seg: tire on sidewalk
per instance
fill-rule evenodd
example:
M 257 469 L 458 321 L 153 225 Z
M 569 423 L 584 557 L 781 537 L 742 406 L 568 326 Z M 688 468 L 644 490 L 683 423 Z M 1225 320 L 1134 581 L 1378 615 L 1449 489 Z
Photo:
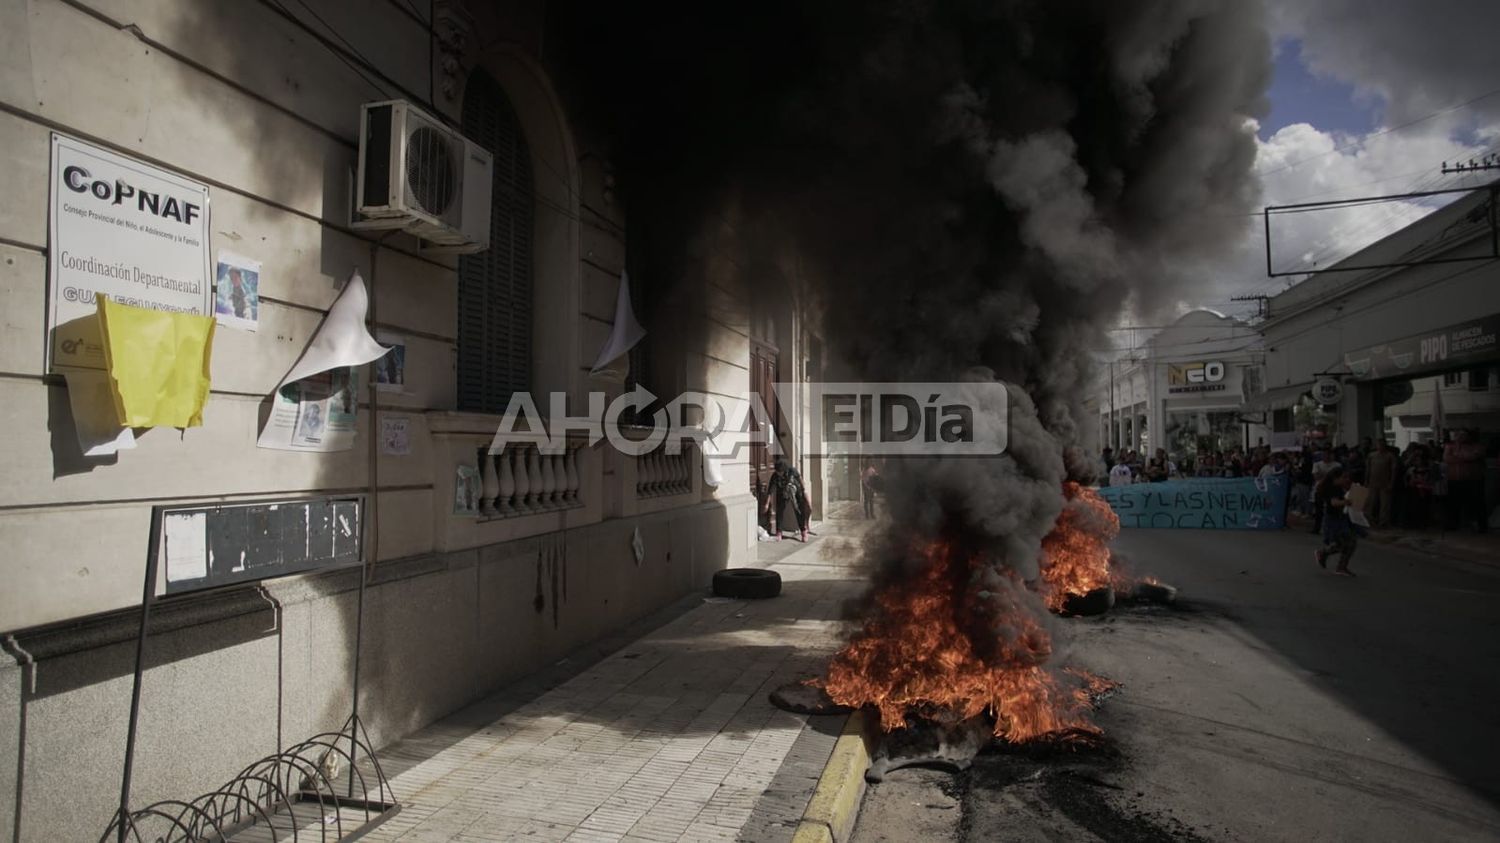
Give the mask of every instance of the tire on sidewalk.
M 713 579 L 713 591 L 716 596 L 744 599 L 762 599 L 776 597 L 781 593 L 781 577 L 777 572 L 765 569 L 749 568 L 732 568 L 715 572 Z

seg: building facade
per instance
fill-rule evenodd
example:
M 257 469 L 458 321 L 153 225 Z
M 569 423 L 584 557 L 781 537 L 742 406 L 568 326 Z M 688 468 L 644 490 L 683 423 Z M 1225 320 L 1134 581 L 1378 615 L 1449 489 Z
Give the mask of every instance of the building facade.
M 1164 447 L 1179 465 L 1186 465 L 1199 451 L 1223 451 L 1255 443 L 1240 414 L 1241 404 L 1258 379 L 1261 356 L 1259 338 L 1249 325 L 1208 310 L 1193 310 L 1155 332 L 1137 348 L 1106 364 L 1098 393 L 1088 402 L 1098 420 L 1097 447 L 1148 452 Z
M 1265 345 L 1265 392 L 1247 402 L 1246 413 L 1262 415 L 1271 430 L 1347 444 L 1381 437 L 1402 448 L 1410 442 L 1442 441 L 1443 430 L 1472 429 L 1495 448 L 1500 446 L 1500 274 L 1500 261 L 1495 260 L 1494 188 L 1475 191 L 1270 299 L 1268 316 L 1259 326 Z M 1337 401 L 1319 406 L 1309 393 L 1319 380 L 1338 383 Z M 1382 264 L 1410 264 L 1351 271 L 1347 268 Z
M 152 626 L 132 802 L 194 798 L 287 742 L 339 727 L 349 714 L 357 585 L 367 572 L 360 710 L 376 744 L 392 741 L 707 583 L 716 569 L 753 562 L 761 455 L 741 453 L 728 460 L 717 488 L 705 484 L 701 454 L 629 456 L 576 439 L 560 457 L 542 454 L 524 437 L 496 454 L 490 446 L 511 393 L 617 396 L 637 384 L 664 396 L 689 389 L 736 398 L 770 381 L 815 378 L 822 365 L 815 301 L 796 253 L 768 261 L 755 257 L 732 199 L 705 220 L 670 273 L 636 258 L 608 137 L 554 83 L 543 4 L 405 3 L 386 0 L 203 3 L 192 0 L 40 0 L 0 3 L 0 182 L 1 401 L 12 438 L 0 454 L 6 480 L 0 512 L 0 635 L 7 656 L 0 670 L 0 836 L 39 841 L 97 839 L 116 807 L 152 507 L 180 503 L 235 504 L 329 494 L 363 495 L 364 568 L 272 580 L 161 601 Z M 211 388 L 200 427 L 143 431 L 136 448 L 102 459 L 82 455 L 66 382 L 48 363 L 50 197 L 58 179 L 48 155 L 55 134 L 207 186 L 211 253 L 232 252 L 260 263 L 256 330 L 219 326 L 212 344 Z M 405 98 L 487 147 L 497 157 L 491 233 L 507 250 L 457 257 L 432 251 L 410 235 L 370 233 L 350 224 L 363 102 Z M 256 448 L 265 403 L 356 270 L 370 289 L 372 334 L 405 347 L 400 388 L 361 391 L 354 448 L 323 454 Z M 628 264 L 646 338 L 625 362 L 596 377 L 590 368 L 614 326 L 618 285 Z M 783 442 L 803 469 L 821 513 L 828 469 L 804 455 L 815 435 L 796 406 L 781 408 Z M 465 468 L 478 478 L 477 513 L 457 512 L 455 479 Z M 553 494 L 549 507 L 509 506 L 522 477 Z M 403 431 L 399 448 L 372 444 L 388 428 Z

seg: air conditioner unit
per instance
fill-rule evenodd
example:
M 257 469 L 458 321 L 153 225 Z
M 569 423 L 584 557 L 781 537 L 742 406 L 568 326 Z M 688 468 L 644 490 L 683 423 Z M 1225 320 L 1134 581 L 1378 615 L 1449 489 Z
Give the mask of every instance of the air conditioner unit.
M 490 152 L 407 102 L 395 100 L 362 105 L 355 228 L 406 230 L 446 252 L 467 253 L 483 251 L 489 248 L 491 187 L 493 158 Z

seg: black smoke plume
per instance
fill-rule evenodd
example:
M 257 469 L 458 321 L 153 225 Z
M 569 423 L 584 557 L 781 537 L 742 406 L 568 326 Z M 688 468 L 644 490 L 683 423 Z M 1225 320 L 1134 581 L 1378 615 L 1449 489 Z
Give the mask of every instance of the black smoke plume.
M 1177 267 L 1232 246 L 1258 199 L 1251 118 L 1264 113 L 1271 55 L 1260 3 L 1253 0 L 991 0 L 835 2 L 558 4 L 552 8 L 555 39 L 572 88 L 617 138 L 628 215 L 651 217 L 657 237 L 649 248 L 670 251 L 730 197 L 776 235 L 776 250 L 790 237 L 818 280 L 830 347 L 863 379 L 934 381 L 990 376 L 1010 386 L 1010 446 L 995 459 L 910 459 L 889 467 L 891 526 L 871 546 L 878 584 L 905 575 L 910 541 L 941 536 L 988 560 L 991 591 L 1007 580 L 1036 578 L 1039 545 L 1063 505 L 1061 482 L 1092 473 L 1077 445 L 1080 401 L 1091 384 L 1091 352 L 1108 344 L 1104 328 L 1127 309 L 1145 314 L 1174 301 L 1194 279 L 1178 277 Z M 975 628 L 977 639 L 1003 629 Z

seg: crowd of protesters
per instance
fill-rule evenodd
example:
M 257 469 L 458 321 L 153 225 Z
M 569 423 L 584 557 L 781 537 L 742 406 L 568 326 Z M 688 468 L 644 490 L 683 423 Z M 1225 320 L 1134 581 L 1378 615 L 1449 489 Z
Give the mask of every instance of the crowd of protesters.
M 1121 451 L 1118 455 L 1110 448 L 1104 448 L 1103 458 L 1111 485 L 1142 482 L 1157 482 L 1186 478 L 1233 478 L 1261 476 L 1274 470 L 1277 465 L 1286 466 L 1285 454 L 1273 454 L 1266 446 L 1245 451 L 1237 448 L 1226 451 L 1199 451 L 1196 456 L 1179 463 L 1159 447 L 1150 457 L 1134 450 Z
M 1403 451 L 1366 437 L 1360 444 L 1274 452 L 1267 446 L 1221 451 L 1202 450 L 1176 461 L 1160 448 L 1148 456 L 1140 451 L 1105 448 L 1102 454 L 1110 485 L 1158 482 L 1189 478 L 1235 478 L 1288 474 L 1290 481 L 1289 509 L 1311 519 L 1311 532 L 1324 533 L 1324 520 L 1338 486 L 1362 485 L 1367 490 L 1363 511 L 1369 523 L 1374 527 L 1418 529 L 1441 526 L 1447 528 L 1472 527 L 1479 532 L 1487 532 L 1490 507 L 1485 488 L 1486 449 L 1470 431 L 1460 430 L 1445 444 L 1412 442 Z

